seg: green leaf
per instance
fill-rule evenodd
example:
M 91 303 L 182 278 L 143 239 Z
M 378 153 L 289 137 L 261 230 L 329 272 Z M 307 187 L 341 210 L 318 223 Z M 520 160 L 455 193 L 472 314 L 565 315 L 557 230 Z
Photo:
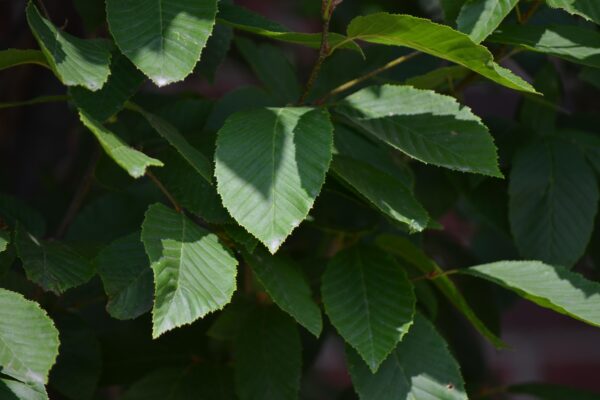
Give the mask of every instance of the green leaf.
M 489 264 L 476 266 L 461 270 L 462 273 L 488 280 L 508 289 L 529 300 L 541 306 L 582 321 L 594 326 L 600 326 L 600 283 L 587 280 L 581 275 L 560 266 L 551 266 L 538 261 L 502 261 Z
M 33 387 L 14 380 L 0 379 L 0 398 L 4 400 L 47 400 L 49 399 L 47 394 L 43 388 L 38 386 Z
M 228 223 L 223 226 L 225 233 L 238 244 L 242 245 L 245 250 L 249 253 L 253 253 L 258 245 L 258 240 L 243 228 L 235 223 L 236 222 L 230 221 L 233 223 Z
M 221 3 L 217 17 L 218 22 L 237 29 L 280 41 L 302 45 L 314 48 L 319 48 L 321 44 L 321 33 L 302 33 L 292 32 L 278 23 L 269 20 L 260 15 L 242 7 Z M 355 43 L 342 35 L 333 32 L 329 34 L 329 41 L 331 46 L 354 50 L 362 53 L 361 48 Z
M 330 261 L 322 278 L 322 297 L 326 312 L 331 322 L 346 342 L 356 349 L 372 371 L 375 372 L 408 331 L 412 324 L 416 301 L 413 287 L 403 269 L 388 255 L 374 248 L 366 247 L 356 247 L 340 252 Z
M 236 45 L 242 55 L 253 71 L 272 95 L 280 100 L 283 104 L 296 102 L 299 98 L 301 89 L 294 68 L 280 48 L 267 44 L 255 45 L 252 41 L 242 38 L 236 38 Z
M 41 16 L 37 8 L 33 3 L 29 2 L 26 11 L 28 23 L 45 56 L 48 63 L 62 83 L 68 86 L 82 86 L 92 91 L 100 90 L 108 79 L 110 72 L 110 54 L 111 44 L 105 39 L 81 39 L 59 30 L 49 21 Z
M 531 25 L 507 25 L 498 30 L 488 38 L 491 42 L 509 45 L 523 48 L 527 50 L 559 57 L 572 62 L 593 67 L 600 68 L 600 33 L 594 30 L 568 25 L 553 25 L 549 26 Z
M 32 235 L 19 225 L 15 233 L 15 243 L 18 255 L 21 260 L 28 279 L 40 286 L 45 290 L 60 294 L 71 288 L 79 286 L 89 281 L 94 276 L 94 267 L 91 263 L 72 248 L 60 242 L 43 242 Z
M 420 89 L 429 89 L 431 90 L 442 87 L 444 85 L 452 86 L 454 82 L 458 82 L 468 76 L 469 70 L 461 66 L 452 66 L 448 67 L 441 67 L 426 73 L 425 74 L 412 77 L 406 80 L 404 84 Z
M 348 39 L 359 39 L 372 43 L 407 47 L 459 64 L 503 86 L 520 91 L 535 93 L 535 89 L 529 84 L 508 70 L 495 63 L 492 55 L 486 47 L 476 44 L 466 35 L 447 26 L 438 24 L 426 19 L 419 18 L 408 15 L 399 15 L 384 13 L 377 13 L 366 16 L 356 17 L 350 24 L 348 28 Z
M 27 64 L 34 64 L 49 68 L 49 66 L 43 53 L 39 50 L 27 49 L 8 49 L 0 51 L 0 71 L 6 69 L 16 66 Z
M 457 19 L 458 30 L 469 35 L 470 38 L 476 43 L 480 43 L 493 32 L 508 15 L 516 5 L 519 0 L 469 0 L 463 6 Z
M 112 57 L 111 74 L 108 81 L 101 90 L 93 92 L 83 88 L 75 87 L 70 89 L 70 93 L 75 104 L 79 109 L 84 111 L 95 120 L 103 122 L 120 111 L 128 100 L 137 90 L 144 80 L 144 76 L 131 63 L 128 59 L 119 53 Z
M 122 400 L 186 400 L 195 399 L 228 400 L 234 400 L 233 385 L 230 371 L 226 368 L 220 366 L 206 365 L 195 365 L 190 368 L 184 368 L 168 367 L 159 369 L 149 374 L 132 385 L 130 389 L 123 395 Z
M 142 228 L 142 240 L 154 271 L 155 297 L 153 312 L 153 337 L 156 338 L 163 333 L 181 325 L 189 324 L 211 312 L 220 309 L 230 301 L 236 286 L 236 270 L 237 262 L 219 242 L 217 237 L 199 226 L 184 216 L 160 204 L 154 204 L 148 209 Z
M 105 151 L 114 161 L 124 169 L 134 178 L 138 178 L 144 176 L 148 167 L 153 166 L 159 167 L 164 165 L 161 161 L 150 157 L 141 152 L 130 147 L 118 136 L 106 128 L 98 121 L 94 119 L 84 111 L 80 109 L 79 114 L 81 122 L 94 134 Z
M 10 236 L 11 236 L 9 231 L 3 230 L 0 229 L 0 253 L 4 252 L 7 249 L 10 242 Z
M 45 312 L 35 303 L 25 299 L 22 295 L 0 288 L 0 365 L 2 373 L 29 384 L 39 386 L 47 383 L 49 372 L 57 357 L 59 344 L 58 332 Z
M 506 392 L 514 394 L 532 396 L 541 400 L 562 400 L 566 399 L 587 400 L 596 400 L 600 398 L 600 394 L 588 391 L 561 385 L 544 383 L 521 383 L 523 384 L 512 385 L 507 388 Z
M 203 52 L 202 57 L 198 65 L 196 70 L 200 75 L 206 77 L 213 84 L 218 69 L 226 58 L 228 52 L 229 52 L 234 35 L 232 28 L 224 25 L 215 25 L 213 32 L 207 43 L 205 50 Z
M 431 281 L 438 289 L 473 325 L 479 332 L 498 348 L 506 347 L 505 345 L 481 320 L 476 314 L 456 286 L 448 276 L 443 275 L 444 271 L 437 264 L 418 248 L 407 239 L 399 236 L 385 234 L 377 237 L 376 242 L 380 248 L 389 253 L 401 258 L 406 262 L 420 270 L 425 275 L 431 275 L 437 277 Z
M 444 339 L 427 319 L 417 313 L 414 325 L 406 336 L 394 351 L 381 366 L 377 373 L 372 374 L 365 364 L 351 348 L 347 350 L 347 359 L 350 373 L 356 390 L 362 400 L 413 399 L 458 400 L 467 400 L 467 396 L 458 364 L 450 352 Z
M 264 108 L 233 114 L 218 133 L 217 143 L 215 175 L 217 179 L 217 189 L 223 200 L 224 205 L 235 220 L 275 253 L 287 237 L 306 217 L 323 185 L 331 158 L 333 128 L 326 110 L 301 107 L 291 108 Z
M 212 167 L 209 161 L 201 152 L 191 145 L 177 129 L 167 121 L 156 115 L 146 111 L 140 107 L 130 103 L 129 108 L 141 114 L 158 134 L 168 141 L 197 172 L 210 183 L 212 183 Z
M 528 128 L 541 135 L 546 135 L 554 132 L 556 128 L 557 117 L 556 106 L 559 102 L 561 98 L 561 80 L 555 67 L 551 63 L 547 63 L 536 73 L 534 82 L 538 88 L 543 94 L 543 99 L 539 96 L 533 96 L 524 98 L 520 112 L 520 120 Z
M 560 137 L 570 141 L 580 148 L 586 156 L 587 160 L 595 170 L 597 174 L 600 174 L 600 136 L 596 134 L 574 130 L 564 130 L 557 133 Z
M 469 108 L 461 105 L 454 98 L 429 91 L 417 89 L 407 86 L 384 85 L 365 88 L 343 100 L 336 110 L 347 118 L 352 124 L 412 157 L 423 162 L 465 172 L 478 173 L 498 177 L 502 176 L 498 166 L 496 149 L 493 140 L 486 127 L 477 116 L 473 114 Z
M 237 336 L 234 347 L 236 392 L 241 400 L 297 400 L 300 386 L 302 355 L 300 337 L 295 323 L 286 315 L 274 308 L 263 308 L 255 311 L 246 321 L 242 328 L 243 334 Z
M 136 66 L 158 86 L 163 86 L 182 80 L 192 72 L 213 29 L 217 8 L 217 0 L 207 0 L 200 2 L 193 0 L 159 0 L 149 3 L 145 0 L 107 0 L 106 5 L 108 23 L 112 34 L 118 47 Z
M 322 330 L 322 324 L 321 311 L 312 298 L 310 287 L 299 266 L 294 264 L 292 260 L 281 256 L 272 256 L 258 249 L 253 255 L 245 254 L 245 259 L 251 266 L 256 278 L 276 304 L 284 311 L 289 314 L 300 324 L 318 338 Z
M 546 2 L 550 7 L 562 9 L 572 14 L 580 16 L 588 20 L 593 21 L 598 24 L 600 24 L 600 8 L 598 2 L 595 0 L 546 0 Z
M 523 257 L 571 267 L 583 254 L 591 237 L 599 199 L 598 184 L 593 171 L 578 148 L 567 142 L 556 140 L 548 140 L 527 147 L 518 152 L 514 160 L 510 178 L 509 195 L 509 215 L 511 228 L 517 247 Z
M 457 18 L 460 12 L 463 5 L 465 4 L 466 0 L 440 0 L 440 4 L 444 14 L 444 19 L 448 25 L 454 26 Z
M 377 169 L 366 163 L 343 156 L 335 156 L 332 163 L 331 167 L 335 174 L 352 187 L 380 210 L 395 221 L 406 224 L 411 231 L 423 231 L 427 226 L 429 217 L 426 211 L 404 184 L 391 175 Z
M 43 236 L 46 231 L 46 222 L 40 213 L 26 205 L 23 201 L 11 196 L 0 193 L 0 219 L 11 227 L 16 228 L 17 223 L 26 227 L 28 231 L 37 236 Z
M 109 299 L 107 306 L 108 313 L 116 319 L 134 319 L 150 310 L 153 298 L 153 284 L 152 271 L 149 267 L 149 262 L 140 239 L 140 233 L 136 232 L 116 240 L 102 250 L 98 255 L 95 261 L 98 273 L 102 281 Z

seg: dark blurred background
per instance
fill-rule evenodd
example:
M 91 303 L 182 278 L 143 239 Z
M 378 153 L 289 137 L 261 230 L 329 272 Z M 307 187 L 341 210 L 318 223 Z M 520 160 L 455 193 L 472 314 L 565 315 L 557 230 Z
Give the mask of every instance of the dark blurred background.
M 451 308 L 441 306 L 439 318 L 463 368 L 466 382 L 474 382 L 483 389 L 522 382 L 537 381 L 570 385 L 600 392 L 600 330 L 514 298 L 495 289 L 467 283 L 463 286 L 481 292 L 473 294 L 479 309 L 490 309 L 487 300 L 501 298 L 507 300 L 496 308 L 502 310 L 495 323 L 501 325 L 502 337 L 511 347 L 499 353 L 483 341 Z M 71 107 L 65 102 L 17 108 L 0 109 L 0 192 L 11 194 L 40 211 L 47 220 L 51 231 L 56 229 L 85 171 L 95 144 L 92 136 L 83 129 Z M 436 209 L 446 230 L 426 235 L 425 241 L 431 254 L 443 265 L 469 265 L 486 259 L 481 254 L 504 245 L 472 219 L 459 194 L 436 175 L 419 169 L 416 174 L 427 181 L 435 193 L 440 193 L 438 204 L 426 204 Z M 518 94 L 487 83 L 478 83 L 466 90 L 462 100 L 487 122 L 497 137 L 528 134 L 517 121 L 523 100 Z M 190 92 L 213 100 L 243 85 L 259 84 L 233 45 L 231 51 L 218 70 L 213 83 L 200 74 L 194 74 L 183 82 L 163 89 L 162 93 Z M 313 387 L 304 390 L 314 399 L 336 398 L 341 393 L 350 398 L 349 379 L 344 369 L 342 344 L 332 337 L 327 339 L 309 374 Z M 65 89 L 49 71 L 35 66 L 22 66 L 0 72 L 0 102 L 15 102 L 43 95 L 65 94 Z M 297 31 L 316 32 L 320 29 L 320 0 L 241 0 L 236 2 Z M 560 84 L 560 119 L 567 121 L 576 112 L 593 121 L 599 122 L 600 95 L 577 79 L 577 68 L 552 59 Z M 343 32 L 346 24 L 354 16 L 380 10 L 408 13 L 441 21 L 442 15 L 437 1 L 345 0 L 336 12 L 332 30 Z M 0 0 L 0 48 L 38 48 L 24 19 L 25 0 Z M 106 28 L 93 21 L 84 21 L 75 7 L 75 2 L 85 14 L 86 0 L 44 0 L 46 7 L 55 24 L 80 37 L 107 36 Z M 282 45 L 302 78 L 306 79 L 317 52 L 292 45 Z M 546 60 L 543 56 L 528 56 L 507 61 L 507 66 L 531 81 Z M 429 58 L 419 58 L 386 76 L 395 80 L 402 80 L 426 68 L 430 69 L 443 64 Z M 597 279 L 598 275 L 592 261 L 583 260 L 580 267 Z M 373 63 L 390 59 L 395 54 L 383 53 Z M 600 249 L 599 235 L 595 235 L 591 247 Z M 147 82 L 144 92 L 158 91 Z M 600 123 L 591 122 L 597 131 Z

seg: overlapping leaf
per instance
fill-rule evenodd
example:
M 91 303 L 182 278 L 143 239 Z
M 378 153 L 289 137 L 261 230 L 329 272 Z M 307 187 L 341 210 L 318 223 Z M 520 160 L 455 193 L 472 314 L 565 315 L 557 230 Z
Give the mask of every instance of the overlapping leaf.
M 82 110 L 80 110 L 79 115 L 82 122 L 96 137 L 103 148 L 110 157 L 119 165 L 129 173 L 132 177 L 137 178 L 144 176 L 148 167 L 153 166 L 163 166 L 162 162 L 156 159 L 150 157 L 141 152 L 130 147 L 118 136 L 106 128 L 99 122 Z
M 518 0 L 469 0 L 463 5 L 457 19 L 458 30 L 467 34 L 476 43 L 480 43 L 495 30 L 517 4 Z
M 503 27 L 488 38 L 493 42 L 520 47 L 529 50 L 559 57 L 572 62 L 593 67 L 600 68 L 600 33 L 594 30 L 568 25 L 552 25 L 548 26 L 532 25 L 512 25 Z
M 63 83 L 68 86 L 82 86 L 92 91 L 100 90 L 108 79 L 110 72 L 110 42 L 103 39 L 80 39 L 58 29 L 49 21 L 41 16 L 36 6 L 30 1 L 26 11 L 28 23 L 42 50 L 49 65 Z
M 403 340 L 374 375 L 352 349 L 347 350 L 347 359 L 351 376 L 356 390 L 362 400 L 415 399 L 458 400 L 467 400 L 467 396 L 458 364 L 451 354 L 444 339 L 427 319 L 420 315 L 416 315 L 414 325 Z
M 487 128 L 478 117 L 473 114 L 469 108 L 460 105 L 454 98 L 429 91 L 417 89 L 407 86 L 384 85 L 366 88 L 346 98 L 335 110 L 348 118 L 352 124 L 420 161 L 460 171 L 485 174 L 498 177 L 502 175 L 498 168 L 496 149 Z
M 322 297 L 327 315 L 344 340 L 357 350 L 371 371 L 375 372 L 408 331 L 412 323 L 416 302 L 413 288 L 405 273 L 392 257 L 376 249 L 367 247 L 356 247 L 341 252 L 330 261 L 322 278 Z
M 107 17 L 111 32 L 118 46 L 127 57 L 159 87 L 182 80 L 192 72 L 213 29 L 217 7 L 217 0 L 207 0 L 200 2 L 193 0 L 159 0 L 149 3 L 145 0 L 107 0 Z
M 362 40 L 372 43 L 408 47 L 459 64 L 503 86 L 526 92 L 535 92 L 534 88 L 522 79 L 511 72 L 495 63 L 492 55 L 486 47 L 474 43 L 466 34 L 454 30 L 448 26 L 437 24 L 429 20 L 406 15 L 402 15 L 383 13 L 376 13 L 370 15 L 357 17 L 350 24 L 348 28 L 348 39 Z
M 563 141 L 545 141 L 524 148 L 516 155 L 511 173 L 509 192 L 510 199 L 509 208 L 510 223 L 517 247 L 524 257 L 566 266 L 571 266 L 582 256 L 590 239 L 598 206 L 599 194 L 596 176 L 579 149 L 573 145 Z
M 281 256 L 272 256 L 263 251 L 258 251 L 254 254 L 244 256 L 251 266 L 257 279 L 273 300 L 281 309 L 289 314 L 314 335 L 318 337 L 322 329 L 321 311 L 312 299 L 310 287 L 300 269 L 292 261 Z
M 236 286 L 236 270 L 237 262 L 220 243 L 217 237 L 197 225 L 186 217 L 160 204 L 155 204 L 148 209 L 142 230 L 142 240 L 154 271 L 155 297 L 153 312 L 153 334 L 155 338 L 167 331 L 179 326 L 191 323 L 209 313 L 220 309 L 230 301 Z
M 0 397 L 4 400 L 48 400 L 48 396 L 43 387 L 44 386 L 37 386 L 33 387 L 14 380 L 4 379 L 0 379 Z
M 502 261 L 494 263 L 476 266 L 461 270 L 461 272 L 491 281 L 517 293 L 521 296 L 541 306 L 572 317 L 594 326 L 600 326 L 600 283 L 588 280 L 581 275 L 560 266 L 552 266 L 536 261 Z
M 29 49 L 8 49 L 0 51 L 0 70 L 1 70 L 25 64 L 36 64 L 44 67 L 49 68 L 48 64 L 42 51 Z
M 580 16 L 588 20 L 590 20 L 600 24 L 600 4 L 595 0 L 546 0 L 546 2 L 550 7 L 562 9 L 572 14 Z
M 302 107 L 290 108 L 265 108 L 237 113 L 231 116 L 219 132 L 217 142 L 215 175 L 217 179 L 217 188 L 225 206 L 234 219 L 267 246 L 274 254 L 290 233 L 305 219 L 321 188 L 331 159 L 333 128 L 326 110 Z
M 152 272 L 143 245 L 140 240 L 140 234 L 137 232 L 116 240 L 100 252 L 96 259 L 97 270 L 109 298 L 107 310 L 112 317 L 119 319 L 133 319 L 150 310 L 153 298 L 153 285 Z
M 72 248 L 61 242 L 43 242 L 29 233 L 22 227 L 18 226 L 15 233 L 15 243 L 18 255 L 21 260 L 28 279 L 39 285 L 45 290 L 60 294 L 71 288 L 84 284 L 91 279 L 94 274 L 94 265 Z
M 22 295 L 0 288 L 0 365 L 2 373 L 29 384 L 40 386 L 47 383 L 49 372 L 57 357 L 59 344 L 58 332 L 45 312 L 35 303 L 25 299 Z

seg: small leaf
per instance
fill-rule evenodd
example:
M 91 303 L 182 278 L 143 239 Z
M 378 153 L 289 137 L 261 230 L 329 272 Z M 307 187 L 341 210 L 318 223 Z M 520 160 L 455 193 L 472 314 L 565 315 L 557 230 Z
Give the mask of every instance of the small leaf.
M 144 80 L 144 76 L 133 66 L 129 60 L 119 53 L 113 56 L 111 67 L 111 75 L 108 81 L 101 90 L 93 92 L 83 88 L 75 87 L 70 89 L 70 93 L 76 106 L 92 118 L 98 121 L 104 122 L 123 108 L 126 102 L 137 90 Z
M 465 172 L 478 173 L 496 177 L 502 176 L 498 166 L 496 148 L 487 128 L 469 108 L 461 105 L 454 98 L 438 94 L 432 91 L 421 90 L 406 86 L 385 85 L 368 87 L 344 99 L 336 109 L 340 113 L 350 120 L 352 124 L 412 157 L 423 162 Z
M 581 151 L 572 144 L 562 141 L 547 140 L 521 149 L 515 157 L 510 177 L 509 196 L 509 218 L 516 245 L 523 257 L 540 260 L 548 263 L 572 266 L 584 253 L 591 236 L 600 196 L 596 177 Z
M 140 240 L 140 233 L 137 232 L 116 240 L 100 252 L 96 259 L 97 270 L 109 298 L 107 310 L 110 315 L 118 319 L 134 319 L 150 310 L 152 306 L 153 294 L 153 283 L 152 272 L 143 245 Z
M 503 86 L 520 91 L 535 93 L 535 89 L 525 81 L 508 70 L 495 63 L 492 55 L 486 47 L 474 43 L 468 36 L 449 27 L 444 25 L 437 24 L 429 20 L 406 15 L 402 15 L 383 13 L 376 13 L 366 16 L 360 16 L 353 19 L 348 28 L 348 38 L 355 40 L 362 40 L 372 43 L 407 47 L 459 64 Z
M 223 200 L 224 205 L 235 220 L 263 243 L 274 254 L 294 229 L 305 219 L 323 185 L 331 157 L 333 128 L 326 110 L 309 108 L 291 108 L 263 108 L 235 114 L 228 119 L 218 135 L 217 142 L 215 175 L 217 179 L 217 189 Z
M 71 288 L 82 285 L 90 280 L 94 274 L 94 267 L 91 263 L 72 248 L 61 242 L 43 242 L 27 232 L 23 227 L 18 226 L 15 233 L 15 243 L 18 255 L 21 260 L 28 279 L 40 286 L 45 290 L 60 294 Z
M 58 332 L 45 312 L 35 303 L 25 299 L 22 295 L 0 288 L 0 366 L 3 374 L 36 386 L 45 385 L 48 381 L 48 374 L 57 357 L 59 344 Z
M 457 400 L 468 400 L 458 363 L 452 356 L 444 339 L 427 319 L 417 313 L 414 325 L 406 336 L 394 351 L 385 361 L 376 373 L 372 374 L 363 361 L 351 348 L 347 350 L 347 359 L 352 380 L 361 400 L 416 399 Z
M 8 49 L 0 51 L 0 70 L 2 70 L 25 64 L 34 64 L 49 68 L 50 68 L 42 51 L 30 49 Z
M 461 270 L 462 273 L 474 276 L 488 280 L 508 289 L 529 300 L 541 306 L 582 321 L 594 326 L 600 326 L 600 283 L 587 280 L 581 275 L 560 266 L 551 266 L 538 261 L 503 261 L 494 263 L 476 266 Z
M 600 34 L 595 30 L 569 25 L 542 26 L 538 25 L 511 25 L 504 26 L 488 38 L 491 42 L 515 46 L 531 51 L 538 52 L 562 58 L 572 62 L 593 67 L 600 68 Z
M 506 347 L 504 343 L 492 332 L 488 328 L 475 313 L 461 293 L 449 277 L 444 275 L 444 270 L 440 268 L 437 264 L 418 248 L 407 239 L 399 236 L 385 234 L 377 237 L 376 242 L 378 246 L 383 250 L 401 258 L 406 262 L 420 270 L 425 275 L 433 275 L 437 277 L 432 282 L 440 291 L 471 323 L 479 332 L 498 348 Z
M 593 21 L 597 24 L 600 24 L 600 9 L 596 0 L 546 0 L 546 3 L 551 7 L 556 8 L 560 8 L 572 14 L 580 16 L 588 20 Z
M 376 249 L 355 247 L 341 252 L 330 260 L 322 279 L 322 297 L 327 315 L 344 340 L 357 350 L 369 367 L 371 371 L 375 372 L 408 331 L 412 323 L 416 300 L 413 287 L 402 268 L 388 255 Z
M 156 132 L 171 144 L 192 167 L 197 171 L 199 175 L 206 179 L 210 183 L 212 183 L 212 166 L 205 156 L 188 142 L 184 136 L 172 125 L 167 121 L 156 115 L 146 111 L 137 105 L 129 104 L 130 108 L 139 113 L 143 116 Z
M 274 308 L 257 309 L 246 321 L 242 329 L 243 334 L 238 336 L 234 346 L 236 392 L 241 400 L 297 400 L 300 386 L 302 355 L 300 337 L 295 323 L 286 315 Z
M 277 305 L 284 311 L 291 315 L 296 321 L 317 337 L 321 334 L 322 327 L 321 311 L 312 298 L 311 291 L 306 279 L 298 266 L 294 264 L 291 260 L 281 256 L 272 256 L 260 250 L 253 255 L 246 254 L 245 258 L 250 265 L 258 281 Z
M 10 242 L 11 236 L 9 231 L 3 230 L 0 229 L 0 253 L 4 252 L 7 249 Z
M 118 136 L 106 128 L 98 121 L 94 119 L 84 111 L 80 110 L 79 114 L 81 122 L 94 134 L 105 151 L 114 161 L 129 173 L 133 178 L 138 178 L 144 176 L 148 167 L 153 166 L 159 167 L 164 165 L 161 161 L 150 157 L 141 152 L 130 147 Z
M 198 226 L 186 217 L 160 204 L 154 204 L 148 209 L 142 229 L 142 240 L 154 271 L 155 297 L 153 312 L 153 337 L 156 338 L 165 332 L 185 324 L 189 324 L 211 312 L 221 309 L 230 301 L 236 286 L 236 270 L 237 262 L 219 242 L 215 235 Z
M 470 38 L 476 43 L 480 43 L 495 30 L 517 4 L 518 0 L 468 0 L 463 6 L 457 19 L 458 30 L 469 35 Z
M 126 56 L 147 76 L 160 87 L 182 80 L 192 72 L 213 29 L 217 7 L 217 0 L 205 0 L 201 2 L 194 0 L 159 0 L 149 3 L 145 0 L 106 0 L 107 18 L 111 32 L 122 53 Z
M 28 23 L 41 48 L 50 66 L 62 83 L 68 86 L 82 86 L 92 91 L 100 90 L 108 79 L 110 72 L 110 52 L 111 46 L 109 41 L 102 39 L 80 39 L 57 29 L 51 22 L 41 16 L 33 2 L 29 2 L 26 11 Z

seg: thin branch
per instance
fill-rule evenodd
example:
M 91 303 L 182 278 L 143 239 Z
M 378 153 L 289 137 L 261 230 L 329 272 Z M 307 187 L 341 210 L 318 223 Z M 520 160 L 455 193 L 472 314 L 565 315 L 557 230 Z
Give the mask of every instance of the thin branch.
M 57 95 L 55 96 L 42 96 L 34 98 L 27 100 L 14 102 L 0 103 L 0 109 L 14 108 L 17 107 L 34 105 L 39 104 L 58 102 L 69 101 L 71 96 L 65 95 Z
M 432 280 L 436 279 L 440 277 L 446 276 L 458 273 L 460 271 L 456 269 L 452 269 L 454 270 L 449 270 L 441 272 L 439 272 L 435 271 L 418 277 L 412 278 L 411 281 L 414 282 L 422 280 Z
M 397 58 L 389 62 L 383 66 L 372 71 L 362 76 L 347 82 L 341 85 L 334 89 L 317 101 L 318 104 L 322 104 L 331 97 L 343 92 L 363 82 L 372 78 L 381 73 L 397 66 L 415 57 L 421 53 L 417 51 L 411 53 Z
M 65 234 L 68 228 L 74 219 L 81 207 L 91 187 L 94 177 L 96 167 L 100 157 L 100 148 L 96 145 L 92 158 L 85 174 L 82 179 L 70 204 L 54 236 L 57 238 L 62 238 Z
M 180 205 L 172 195 L 167 189 L 149 169 L 147 169 L 146 174 L 161 191 L 168 199 L 171 203 L 177 212 L 179 213 L 183 212 L 183 208 Z
M 329 27 L 331 18 L 336 7 L 340 4 L 342 0 L 322 0 L 322 16 L 323 20 L 321 42 L 318 58 L 314 65 L 304 89 L 303 93 L 298 102 L 300 104 L 304 104 L 317 78 L 325 59 L 331 54 L 331 49 L 329 43 Z

